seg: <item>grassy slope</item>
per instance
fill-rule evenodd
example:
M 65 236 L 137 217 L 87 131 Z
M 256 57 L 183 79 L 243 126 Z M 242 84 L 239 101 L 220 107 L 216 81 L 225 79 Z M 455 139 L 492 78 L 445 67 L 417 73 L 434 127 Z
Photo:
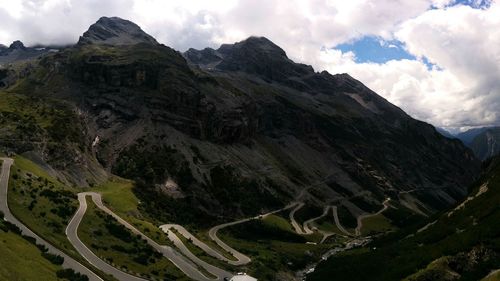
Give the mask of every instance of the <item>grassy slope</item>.
M 493 257 L 482 261 L 467 272 L 460 272 L 463 280 L 477 280 L 487 275 L 489 271 L 498 267 L 498 253 L 500 253 L 500 228 L 494 227 L 500 220 L 500 165 L 497 158 L 497 163 L 490 168 L 488 173 L 474 187 L 471 194 L 476 194 L 482 184 L 488 182 L 489 191 L 468 203 L 465 208 L 458 211 L 449 217 L 445 213 L 437 216 L 438 222 L 426 230 L 416 234 L 412 237 L 404 238 L 410 233 L 403 231 L 394 234 L 375 242 L 369 247 L 376 247 L 376 250 L 366 248 L 362 251 L 358 250 L 346 252 L 338 255 L 319 265 L 314 273 L 309 276 L 307 280 L 325 280 L 329 279 L 348 280 L 400 280 L 410 275 L 423 270 L 432 262 L 446 256 L 451 256 L 456 262 L 465 260 L 459 257 L 475 251 L 480 247 L 497 254 L 496 259 L 494 254 L 487 254 Z M 461 271 L 460 267 L 454 270 Z
M 17 156 L 11 170 L 11 175 L 9 185 L 9 205 L 14 215 L 43 238 L 69 253 L 74 255 L 78 255 L 67 239 L 65 233 L 65 228 L 77 207 L 78 202 L 75 195 L 76 191 L 63 185 L 32 162 L 24 158 Z M 45 190 L 49 190 L 57 192 L 68 191 L 71 196 L 61 196 L 64 201 L 58 203 L 40 194 Z M 62 217 L 50 211 L 59 208 L 67 210 L 67 214 Z M 33 209 L 29 209 L 33 203 Z
M 178 270 L 173 264 L 153 249 L 146 243 L 115 222 L 114 218 L 110 217 L 96 207 L 90 198 L 87 198 L 88 208 L 83 220 L 79 228 L 79 235 L 84 243 L 98 256 L 111 263 L 116 267 L 124 269 L 134 274 L 138 273 L 145 276 L 165 279 L 170 280 L 186 280 L 183 273 Z M 111 229 L 108 225 L 114 225 Z M 112 229 L 122 229 L 117 231 Z
M 139 200 L 132 191 L 133 186 L 133 182 L 117 177 L 112 177 L 109 181 L 91 190 L 101 194 L 105 205 L 121 217 L 126 220 L 154 240 L 163 245 L 172 245 L 167 236 L 153 223 L 144 218 L 138 209 Z
M 56 276 L 56 271 L 61 269 L 61 267 L 50 263 L 47 259 L 43 258 L 40 251 L 37 247 L 11 231 L 7 232 L 0 230 L 0 247 L 1 251 L 0 258 L 0 280 L 18 281 L 27 280 L 58 280 Z

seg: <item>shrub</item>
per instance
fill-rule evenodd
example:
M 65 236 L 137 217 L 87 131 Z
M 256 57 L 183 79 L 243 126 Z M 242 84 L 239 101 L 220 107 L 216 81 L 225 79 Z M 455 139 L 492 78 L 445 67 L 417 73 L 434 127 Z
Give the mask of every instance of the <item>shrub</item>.
M 56 276 L 61 279 L 64 279 L 72 281 L 87 281 L 89 280 L 88 277 L 79 273 L 78 273 L 71 269 L 64 269 L 56 272 Z
M 46 259 L 50 261 L 52 263 L 56 265 L 62 265 L 64 262 L 64 258 L 58 255 L 51 254 L 47 252 L 43 253 L 42 252 L 42 256 Z

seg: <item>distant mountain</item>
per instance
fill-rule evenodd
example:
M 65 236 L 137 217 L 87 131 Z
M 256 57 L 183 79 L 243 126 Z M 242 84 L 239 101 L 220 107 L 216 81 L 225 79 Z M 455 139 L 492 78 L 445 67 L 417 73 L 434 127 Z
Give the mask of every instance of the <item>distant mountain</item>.
M 54 49 L 39 47 L 41 48 L 35 48 L 25 47 L 21 41 L 14 41 L 9 47 L 3 46 L 5 45 L 0 45 L 0 66 L 5 65 L 19 61 L 24 61 L 33 59 L 39 57 L 52 51 L 54 51 Z
M 484 127 L 480 128 L 474 128 L 456 135 L 457 138 L 461 140 L 464 144 L 472 149 L 474 153 L 479 159 L 484 160 L 490 157 L 494 156 L 500 152 L 500 127 Z
M 472 142 L 475 137 L 485 131 L 488 130 L 489 127 L 482 127 L 480 128 L 476 128 L 470 129 L 466 131 L 459 133 L 456 136 L 456 138 L 460 139 L 465 145 L 469 146 Z
M 206 218 L 233 217 L 258 213 L 285 205 L 301 194 L 304 200 L 314 205 L 343 204 L 354 217 L 366 212 L 364 205 L 380 205 L 389 196 L 399 203 L 400 208 L 421 214 L 431 214 L 455 203 L 467 194 L 467 186 L 477 177 L 480 163 L 460 141 L 443 137 L 430 125 L 414 119 L 349 75 L 317 72 L 310 66 L 293 62 L 280 47 L 264 37 L 254 37 L 232 44 L 224 44 L 219 49 L 190 50 L 183 54 L 158 43 L 133 23 L 117 18 L 101 18 L 84 33 L 77 45 L 33 61 L 35 68 L 10 91 L 32 98 L 42 99 L 48 103 L 59 101 L 68 106 L 64 120 L 50 127 L 46 123 L 28 131 L 31 139 L 37 139 L 36 146 L 15 143 L 9 144 L 9 149 L 21 153 L 30 152 L 38 155 L 77 185 L 85 186 L 102 180 L 96 170 L 102 166 L 109 171 L 136 181 L 138 196 L 146 213 L 162 221 L 208 222 Z M 27 126 L 23 124 L 0 131 L 11 139 L 26 137 Z M 170 197 L 164 186 L 168 178 L 178 184 L 175 198 Z M 52 143 L 62 143 L 55 150 Z
M 484 160 L 499 154 L 500 152 L 500 127 L 492 127 L 494 128 L 489 128 L 476 136 L 474 138 L 469 145 L 479 159 Z
M 136 24 L 130 21 L 115 17 L 101 17 L 95 24 L 91 25 L 89 29 L 81 36 L 78 42 L 78 45 L 93 44 L 116 45 L 132 45 L 140 43 L 145 43 L 157 45 L 159 44 L 155 39 L 146 33 Z
M 435 127 L 437 131 L 438 132 L 442 135 L 448 138 L 454 139 L 457 138 L 457 137 L 448 131 L 444 129 L 439 127 Z

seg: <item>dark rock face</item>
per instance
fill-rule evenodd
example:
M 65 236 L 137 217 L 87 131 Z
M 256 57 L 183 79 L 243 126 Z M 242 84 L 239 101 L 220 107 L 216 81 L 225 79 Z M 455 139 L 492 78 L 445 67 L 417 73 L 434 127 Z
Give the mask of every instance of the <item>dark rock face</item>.
M 101 138 L 101 144 L 95 148 L 96 156 L 102 164 L 127 177 L 140 177 L 149 184 L 162 184 L 168 176 L 181 183 L 181 188 L 192 201 L 213 213 L 246 213 L 250 204 L 259 210 L 273 207 L 276 202 L 286 203 L 307 186 L 314 184 L 314 190 L 307 196 L 308 200 L 325 203 L 344 202 L 353 214 L 363 213 L 361 207 L 346 202 L 360 196 L 381 203 L 388 195 L 415 212 L 428 213 L 445 208 L 465 196 L 468 186 L 478 173 L 479 163 L 470 150 L 459 141 L 442 137 L 431 125 L 415 120 L 347 74 L 332 75 L 327 72 L 315 73 L 312 67 L 290 61 L 283 50 L 267 39 L 254 37 L 232 45 L 223 45 L 218 49 L 190 50 L 183 55 L 167 47 L 146 40 L 137 44 L 122 44 L 137 41 L 115 40 L 115 38 L 134 38 L 137 30 L 128 24 L 124 35 L 108 23 L 108 19 L 102 19 L 82 37 L 79 45 L 43 59 L 41 65 L 47 72 L 48 86 L 52 76 L 66 79 L 60 88 L 50 87 L 50 94 L 73 103 L 85 114 L 89 133 Z M 238 199 L 228 189 L 235 185 L 245 186 L 238 193 Z M 147 168 L 157 155 L 162 155 L 158 163 Z M 104 42 L 104 46 L 95 46 L 94 42 Z
M 132 22 L 116 17 L 102 17 L 94 24 L 90 26 L 89 30 L 82 35 L 79 40 L 78 45 L 93 44 L 120 45 L 131 45 L 141 43 L 146 43 L 156 45 L 159 43 L 152 37 L 143 31 L 139 26 Z
M 492 127 L 494 128 L 489 128 L 476 136 L 469 145 L 479 159 L 484 160 L 495 156 L 500 153 L 500 127 Z
M 489 129 L 488 127 L 483 127 L 479 128 L 476 128 L 465 131 L 460 133 L 456 135 L 456 138 L 460 139 L 466 146 L 470 146 L 470 145 L 474 138 L 485 131 Z
M 294 77 L 298 77 L 314 73 L 313 67 L 301 64 L 297 64 L 290 60 L 282 49 L 266 38 L 262 37 L 251 37 L 243 41 L 233 44 L 224 44 L 217 51 L 207 48 L 201 51 L 190 49 L 185 55 L 188 60 L 193 64 L 197 64 L 205 68 L 213 65 L 218 69 L 222 71 L 239 71 L 257 75 L 269 81 L 285 81 Z

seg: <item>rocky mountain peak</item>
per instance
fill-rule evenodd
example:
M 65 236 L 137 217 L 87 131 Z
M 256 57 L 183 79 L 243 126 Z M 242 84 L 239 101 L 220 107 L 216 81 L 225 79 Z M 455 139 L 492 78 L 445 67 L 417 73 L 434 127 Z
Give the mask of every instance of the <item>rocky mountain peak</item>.
M 315 72 L 311 66 L 295 63 L 288 58 L 284 50 L 265 37 L 258 37 L 252 36 L 242 41 L 232 44 L 224 44 L 216 50 L 208 48 L 200 51 L 192 49 L 188 50 L 184 55 L 190 63 L 197 65 L 203 68 L 215 68 L 219 70 L 226 71 L 245 72 L 249 74 L 258 76 L 267 80 L 285 81 L 292 77 L 299 77 L 313 73 Z
M 10 50 L 15 50 L 17 49 L 21 50 L 25 50 L 26 48 L 22 42 L 18 40 L 17 40 L 13 42 L 9 47 Z
M 285 51 L 268 39 L 264 37 L 251 36 L 245 40 L 238 42 L 234 44 L 224 44 L 217 50 L 222 54 L 229 54 L 235 51 L 235 50 L 248 52 L 251 53 L 257 53 L 275 57 L 278 58 L 287 58 Z
M 95 24 L 91 25 L 89 29 L 81 36 L 78 42 L 78 45 L 94 44 L 115 45 L 134 45 L 140 43 L 146 43 L 156 45 L 160 44 L 153 38 L 145 32 L 136 24 L 130 21 L 122 19 L 118 17 L 101 17 Z

